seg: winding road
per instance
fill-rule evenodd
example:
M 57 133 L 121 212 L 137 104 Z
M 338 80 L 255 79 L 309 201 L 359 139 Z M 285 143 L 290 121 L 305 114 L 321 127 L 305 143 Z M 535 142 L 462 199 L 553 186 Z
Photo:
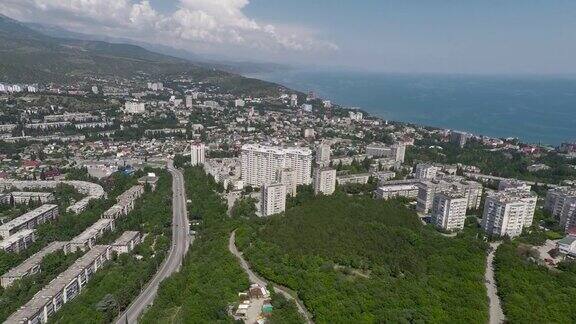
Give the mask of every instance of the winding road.
M 239 261 L 241 266 L 248 275 L 250 283 L 255 283 L 261 286 L 266 287 L 268 282 L 259 276 L 252 270 L 247 262 L 243 257 L 242 253 L 238 250 L 235 244 L 235 237 L 236 231 L 234 230 L 231 234 L 229 240 L 229 249 L 231 253 L 237 257 Z M 306 322 L 310 324 L 314 323 L 311 319 L 311 314 L 307 310 L 301 300 L 290 293 L 286 287 L 278 286 L 280 285 L 273 284 L 274 290 L 277 293 L 281 294 L 288 299 L 295 301 L 299 312 L 304 318 Z
M 505 322 L 505 317 L 501 306 L 501 302 L 499 297 L 497 293 L 497 288 L 494 275 L 494 269 L 493 265 L 494 259 L 494 255 L 497 249 L 501 242 L 490 243 L 490 251 L 487 257 L 486 265 L 485 278 L 485 283 L 489 300 L 489 324 L 499 324 Z
M 173 211 L 172 234 L 172 245 L 168 255 L 154 276 L 145 287 L 138 296 L 122 314 L 117 317 L 116 324 L 130 324 L 137 323 L 140 316 L 148 306 L 152 304 L 156 296 L 159 285 L 161 281 L 180 269 L 183 259 L 187 252 L 190 245 L 189 226 L 186 205 L 186 198 L 184 186 L 184 181 L 182 172 L 175 168 L 172 161 L 168 161 L 167 168 L 172 175 L 172 181 L 173 199 L 172 203 Z

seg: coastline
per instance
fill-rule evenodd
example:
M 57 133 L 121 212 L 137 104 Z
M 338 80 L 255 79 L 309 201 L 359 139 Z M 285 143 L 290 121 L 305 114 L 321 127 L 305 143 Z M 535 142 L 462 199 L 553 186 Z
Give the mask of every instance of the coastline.
M 576 78 L 561 77 L 515 76 L 423 75 L 387 74 L 371 72 L 310 71 L 298 69 L 287 71 L 245 74 L 244 76 L 277 83 L 302 92 L 314 91 L 318 96 L 347 108 L 357 107 L 373 116 L 395 122 L 434 128 L 464 131 L 472 134 L 496 138 L 518 138 L 521 142 L 541 145 L 555 146 L 576 140 L 576 119 L 573 115 L 572 107 L 576 105 Z M 537 94 L 541 87 L 544 95 Z

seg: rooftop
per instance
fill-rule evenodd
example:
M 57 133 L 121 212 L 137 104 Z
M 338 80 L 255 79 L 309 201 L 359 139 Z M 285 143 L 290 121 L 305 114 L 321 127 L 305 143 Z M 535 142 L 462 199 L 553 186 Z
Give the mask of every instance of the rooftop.
M 105 245 L 97 245 L 81 257 L 71 266 L 48 284 L 47 286 L 33 296 L 31 300 L 10 316 L 6 321 L 6 323 L 18 323 L 24 319 L 29 319 L 33 317 L 45 306 L 48 301 L 58 294 L 75 278 L 96 260 L 100 256 L 105 253 L 109 246 Z
M 141 234 L 137 231 L 126 231 L 113 243 L 111 244 L 114 246 L 120 246 L 128 244 L 130 242 L 140 235 Z
M 22 239 L 23 239 L 33 234 L 36 230 L 34 229 L 24 229 L 12 235 L 1 241 L 0 242 L 0 249 L 5 249 L 11 246 L 15 243 Z
M 52 210 L 58 208 L 58 206 L 54 204 L 45 204 L 41 206 L 14 219 L 0 226 L 0 231 L 7 231 L 11 229 L 22 225 L 35 218 L 40 216 L 42 214 Z
M 81 233 L 70 241 L 71 244 L 83 244 L 89 239 L 95 236 L 103 229 L 111 225 L 109 224 L 115 222 L 111 219 L 100 219 L 97 221 L 83 232 Z
M 20 277 L 26 274 L 34 267 L 40 264 L 43 258 L 47 255 L 55 252 L 62 249 L 67 242 L 61 242 L 57 241 L 51 243 L 40 251 L 36 253 L 23 262 L 17 266 L 9 270 L 3 277 Z

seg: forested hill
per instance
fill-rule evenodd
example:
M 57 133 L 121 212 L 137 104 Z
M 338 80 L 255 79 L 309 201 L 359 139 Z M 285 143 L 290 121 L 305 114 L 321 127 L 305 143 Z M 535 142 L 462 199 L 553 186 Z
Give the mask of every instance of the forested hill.
M 259 80 L 245 78 L 239 75 L 218 70 L 182 59 L 149 51 L 139 46 L 124 44 L 116 44 L 99 41 L 69 39 L 50 37 L 32 29 L 21 23 L 6 16 L 0 15 L 0 82 L 57 82 L 81 80 L 88 77 L 103 78 L 131 78 L 139 76 L 154 78 L 184 75 L 199 81 L 209 82 L 220 86 L 233 93 L 264 94 L 276 92 L 281 86 Z
M 445 238 L 433 229 L 422 225 L 414 212 L 407 209 L 401 201 L 379 201 L 374 199 L 337 194 L 337 196 L 314 198 L 286 211 L 285 215 L 254 221 L 255 225 L 240 228 L 237 232 L 237 241 L 252 267 L 264 277 L 295 290 L 313 315 L 316 323 L 486 323 L 488 319 L 487 298 L 483 280 L 486 245 L 468 231 L 455 238 Z

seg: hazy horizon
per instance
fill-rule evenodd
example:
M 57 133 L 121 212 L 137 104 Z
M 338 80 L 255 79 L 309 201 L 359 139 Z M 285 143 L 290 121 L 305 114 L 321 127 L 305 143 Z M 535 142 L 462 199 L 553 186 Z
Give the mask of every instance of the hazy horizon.
M 0 13 L 21 21 L 52 25 L 82 33 L 123 38 L 182 49 L 208 58 L 241 61 L 282 63 L 298 66 L 317 66 L 389 73 L 480 74 L 503 75 L 576 75 L 576 63 L 573 59 L 576 55 L 576 19 L 576 2 L 564 0 L 545 2 L 536 0 L 516 1 L 502 1 L 490 0 L 480 2 L 441 0 L 418 2 L 395 0 L 369 0 L 358 3 L 329 0 L 304 1 L 256 0 L 94 0 L 4 0 L 0 5 Z

